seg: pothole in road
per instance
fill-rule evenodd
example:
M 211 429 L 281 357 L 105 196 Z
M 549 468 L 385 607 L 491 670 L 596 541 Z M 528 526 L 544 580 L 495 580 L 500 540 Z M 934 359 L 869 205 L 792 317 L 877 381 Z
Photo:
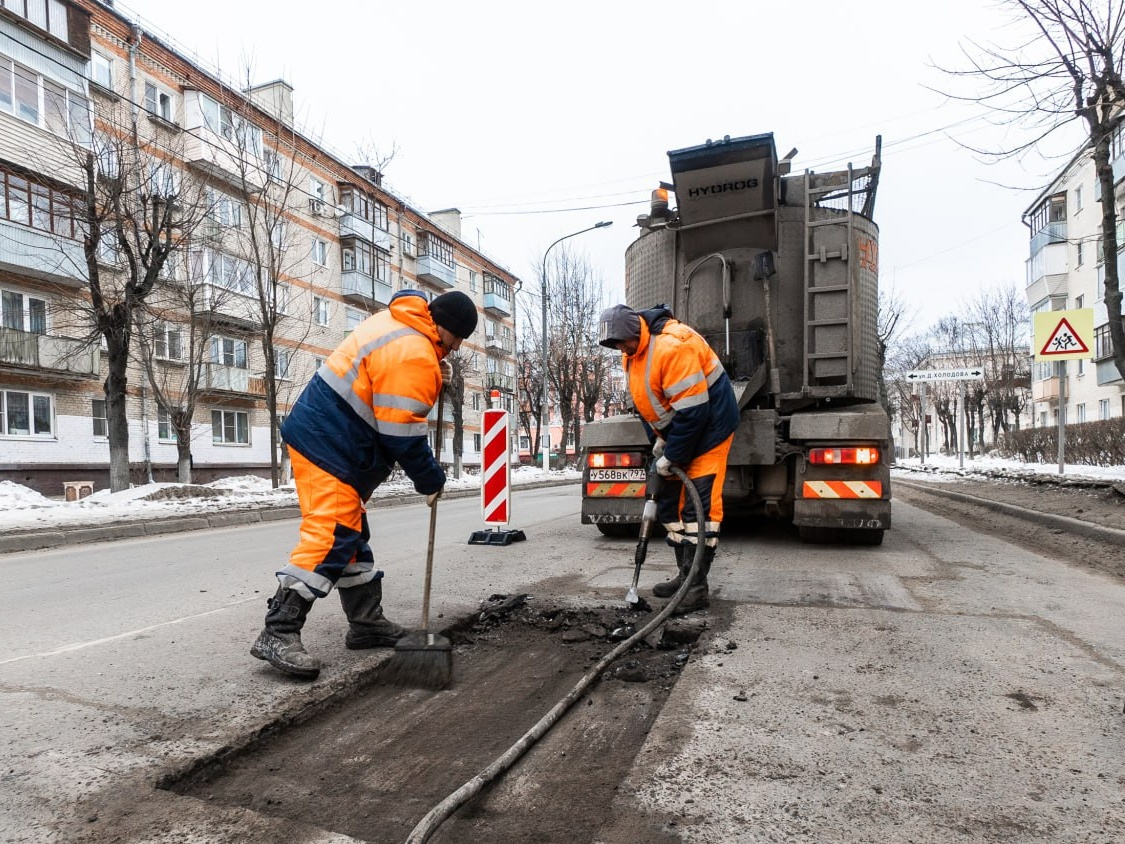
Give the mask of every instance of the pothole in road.
M 299 725 L 277 731 L 240 752 L 196 768 L 191 777 L 162 785 L 178 794 L 310 824 L 368 842 L 401 842 L 432 808 L 504 753 L 578 683 L 611 648 L 648 622 L 650 615 L 613 607 L 583 608 L 537 607 L 523 596 L 495 596 L 476 617 L 447 633 L 453 641 L 453 683 L 440 693 L 381 684 L 376 670 L 371 682 L 344 702 Z M 649 729 L 663 706 L 705 624 L 701 618 L 673 620 L 619 657 L 544 737 L 497 781 L 483 790 L 441 826 L 431 841 L 573 842 L 595 840 L 599 828 L 609 820 L 615 790 L 630 769 Z

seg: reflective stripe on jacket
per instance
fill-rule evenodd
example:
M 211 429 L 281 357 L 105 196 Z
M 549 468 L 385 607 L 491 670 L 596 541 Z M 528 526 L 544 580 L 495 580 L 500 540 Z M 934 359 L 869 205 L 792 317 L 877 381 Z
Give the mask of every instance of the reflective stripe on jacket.
M 672 318 L 668 309 L 659 308 L 640 312 L 640 335 L 637 353 L 623 358 L 627 382 L 635 406 L 642 419 L 666 441 L 665 455 L 673 464 L 686 465 L 695 457 L 713 448 L 733 433 L 738 423 L 739 413 L 730 381 L 717 356 L 703 337 L 691 327 Z
M 443 351 L 425 297 L 415 291 L 402 291 L 393 297 L 387 309 L 372 316 L 357 326 L 321 366 L 290 411 L 281 430 L 286 443 L 320 468 L 356 488 L 364 500 L 387 478 L 397 461 L 421 494 L 429 494 L 442 488 L 446 478 L 429 445 L 427 416 L 437 399 L 442 383 L 439 361 Z

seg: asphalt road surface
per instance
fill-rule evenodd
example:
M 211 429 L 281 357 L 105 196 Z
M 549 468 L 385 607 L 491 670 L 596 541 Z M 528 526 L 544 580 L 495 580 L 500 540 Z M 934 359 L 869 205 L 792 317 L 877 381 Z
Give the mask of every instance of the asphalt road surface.
M 660 680 L 603 682 L 473 810 L 474 836 L 499 841 L 698 842 L 1118 842 L 1125 839 L 1123 586 L 1120 580 L 899 500 L 883 547 L 806 546 L 782 529 L 730 531 L 710 577 L 715 603 L 684 667 Z M 370 677 L 387 653 L 344 650 L 344 621 L 335 597 L 315 606 L 303 639 L 327 666 L 312 685 L 290 681 L 248 656 L 273 580 L 297 533 L 294 521 L 0 556 L 8 587 L 0 628 L 6 648 L 0 653 L 0 842 L 332 842 L 402 840 L 400 828 L 356 827 L 360 810 L 321 817 L 290 807 L 287 793 L 256 794 L 252 776 L 243 799 L 156 787 L 189 781 L 205 767 L 233 769 L 265 748 L 305 747 L 270 763 L 329 790 L 350 757 L 323 753 L 294 733 L 360 703 L 346 720 L 369 727 L 386 711 L 373 706 Z M 445 622 L 469 617 L 492 595 L 526 593 L 542 609 L 620 606 L 632 572 L 633 544 L 578 525 L 578 487 L 517 492 L 513 525 L 529 539 L 508 547 L 468 546 L 468 535 L 481 527 L 475 498 L 440 503 L 434 609 Z M 387 574 L 387 615 L 413 627 L 419 613 L 427 511 L 416 504 L 373 511 L 376 554 Z M 414 697 L 414 709 L 512 715 L 498 681 Z M 667 550 L 655 544 L 640 582 L 646 588 L 672 571 Z M 398 781 L 409 821 L 426 809 L 422 781 Z M 600 754 L 618 779 L 591 775 L 592 759 L 573 750 L 611 738 Z M 375 744 L 354 745 L 366 771 L 380 767 Z M 556 670 L 573 673 L 597 648 L 595 635 L 572 662 Z M 527 712 L 540 705 L 530 693 L 517 704 Z M 543 650 L 552 654 L 574 646 L 574 638 Z

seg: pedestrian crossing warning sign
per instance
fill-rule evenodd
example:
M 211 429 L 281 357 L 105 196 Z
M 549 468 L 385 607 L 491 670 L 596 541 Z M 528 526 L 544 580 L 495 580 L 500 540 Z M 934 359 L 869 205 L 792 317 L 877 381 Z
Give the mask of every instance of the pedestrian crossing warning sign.
M 1038 312 L 1034 314 L 1034 347 L 1036 360 L 1068 360 L 1093 358 L 1091 350 L 1093 334 L 1093 308 L 1083 308 L 1066 311 L 1054 311 Z

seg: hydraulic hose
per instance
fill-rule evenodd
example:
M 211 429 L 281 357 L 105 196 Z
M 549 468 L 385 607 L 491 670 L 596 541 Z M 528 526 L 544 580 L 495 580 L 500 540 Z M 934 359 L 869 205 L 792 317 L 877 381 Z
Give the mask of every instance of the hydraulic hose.
M 506 771 L 539 739 L 549 730 L 601 675 L 611 663 L 662 624 L 676 609 L 692 586 L 702 563 L 704 544 L 697 541 L 695 556 L 688 576 L 662 610 L 632 636 L 618 644 L 581 678 L 571 691 L 506 751 L 483 770 L 435 806 L 419 821 L 406 840 L 406 844 L 421 844 L 429 840 L 438 827 L 458 809 Z M 680 468 L 673 465 L 671 471 L 683 482 L 701 523 L 704 518 L 702 501 L 694 485 Z

